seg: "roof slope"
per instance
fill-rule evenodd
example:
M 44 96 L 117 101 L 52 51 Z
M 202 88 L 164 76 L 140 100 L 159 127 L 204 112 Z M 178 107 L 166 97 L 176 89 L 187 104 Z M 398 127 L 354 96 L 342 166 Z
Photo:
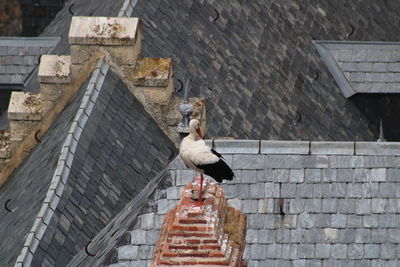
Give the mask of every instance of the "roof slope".
M 338 88 L 312 44 L 312 39 L 327 40 L 367 40 L 393 41 L 400 33 L 398 25 L 400 11 L 398 2 L 380 0 L 372 2 L 369 9 L 365 7 L 365 3 L 357 1 L 300 1 L 227 1 L 169 1 L 150 0 L 139 1 L 134 10 L 133 15 L 144 19 L 142 52 L 144 56 L 171 56 L 175 63 L 175 78 L 185 81 L 189 72 L 193 81 L 191 87 L 194 95 L 206 97 L 208 102 L 208 127 L 210 136 L 232 136 L 237 138 L 256 139 L 311 140 L 376 140 L 378 133 L 378 125 L 373 122 L 369 122 L 355 104 L 343 98 Z
M 8 202 L 10 209 L 16 209 L 11 213 L 3 208 L 0 212 L 0 241 L 0 266 L 9 266 L 14 264 L 19 253 L 21 252 L 26 236 L 31 228 L 44 200 L 59 159 L 63 142 L 67 135 L 68 129 L 72 122 L 71 114 L 74 114 L 78 109 L 84 90 L 81 89 L 76 95 L 69 106 L 61 113 L 59 117 L 52 126 L 41 139 L 41 143 L 32 150 L 30 154 L 20 166 L 0 189 L 0 202 L 3 207 Z
M 248 141 L 224 141 L 216 144 L 216 151 L 223 151 L 228 164 L 233 167 L 235 174 L 234 180 L 223 184 L 225 194 L 230 204 L 248 215 L 245 257 L 250 266 L 351 266 L 358 264 L 368 266 L 389 266 L 398 262 L 399 258 L 397 251 L 400 243 L 398 219 L 400 215 L 398 190 L 399 160 L 400 144 L 376 143 L 341 143 Z M 132 210 L 130 220 L 134 222 L 125 235 L 119 232 L 113 236 L 104 232 L 94 239 L 93 248 L 100 254 L 105 253 L 103 243 L 108 242 L 115 244 L 118 239 L 117 250 L 108 255 L 116 264 L 110 266 L 145 266 L 151 264 L 154 246 L 159 234 L 163 217 L 178 201 L 180 188 L 192 180 L 195 173 L 185 168 L 178 157 L 169 167 L 170 176 L 165 176 L 163 185 L 157 188 L 137 216 L 137 210 Z M 88 263 L 101 262 L 88 256 L 82 251 L 70 264 L 80 262 Z M 123 214 L 129 213 L 130 207 L 127 205 Z M 121 221 L 120 215 L 115 218 L 116 222 Z M 121 228 L 125 229 L 126 225 L 121 223 Z M 114 225 L 109 230 L 119 228 Z
M 342 93 L 345 97 L 349 97 L 356 93 L 400 93 L 400 80 L 399 76 L 400 70 L 400 43 L 390 42 L 345 42 L 323 41 L 316 41 L 315 44 L 322 58 L 334 77 Z
M 38 38 L 1 37 L 0 40 L 0 60 L 1 64 L 0 73 L 0 89 L 24 90 L 24 84 L 29 76 L 38 64 L 40 55 L 49 53 L 57 44 L 60 39 L 56 37 Z
M 74 120 L 76 130 L 70 130 L 67 140 L 71 136 L 73 140 L 71 147 L 67 149 L 68 153 L 65 171 L 60 171 L 65 186 L 62 191 L 61 196 L 43 236 L 40 240 L 32 261 L 32 265 L 48 264 L 52 266 L 63 266 L 101 230 L 108 224 L 121 209 L 145 187 L 149 180 L 153 177 L 173 159 L 176 154 L 176 149 L 174 145 L 151 118 L 122 81 L 102 62 L 95 71 L 87 87 L 84 98 Z

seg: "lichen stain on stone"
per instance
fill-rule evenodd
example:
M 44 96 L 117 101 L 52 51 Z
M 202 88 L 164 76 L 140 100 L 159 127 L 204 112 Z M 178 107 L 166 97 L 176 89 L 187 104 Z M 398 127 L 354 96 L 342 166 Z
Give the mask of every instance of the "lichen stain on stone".
M 246 221 L 246 217 L 240 214 L 240 212 L 232 207 L 228 206 L 226 216 L 226 223 L 224 227 L 224 232 L 228 234 L 232 246 L 240 248 L 242 245 L 244 239 L 243 235 L 244 235 L 243 229 L 245 229 L 246 224 L 245 219 Z
M 110 37 L 116 39 L 116 38 L 123 39 L 129 38 L 129 36 L 125 36 L 123 35 L 127 33 L 127 31 L 126 27 L 115 21 L 114 22 L 110 22 L 106 24 L 98 24 L 91 26 L 91 30 L 93 34 L 99 37 Z M 89 37 L 91 36 L 86 36 Z
M 0 148 L 3 148 L 8 146 L 10 141 L 10 132 L 6 130 L 0 130 Z
M 65 62 L 61 60 L 57 60 L 57 61 L 54 66 L 55 76 L 58 77 L 66 76 L 67 75 L 64 71 L 63 73 L 63 67 L 65 66 Z
M 142 79 L 150 78 L 154 78 L 162 76 L 167 77 L 168 74 L 171 66 L 171 59 L 159 58 L 144 58 L 140 60 L 139 59 L 135 67 L 134 74 L 135 78 L 139 80 Z
M 31 109 L 38 108 L 41 103 L 41 102 L 35 95 L 31 95 L 29 96 L 25 99 L 24 104 L 28 109 Z

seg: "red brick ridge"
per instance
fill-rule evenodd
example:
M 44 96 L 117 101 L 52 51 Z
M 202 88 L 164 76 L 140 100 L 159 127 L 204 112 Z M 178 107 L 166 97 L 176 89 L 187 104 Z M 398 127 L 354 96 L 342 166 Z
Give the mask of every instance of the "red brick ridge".
M 205 201 L 203 206 L 197 204 L 193 199 L 199 195 L 200 187 L 200 178 L 196 177 L 193 182 L 191 182 L 183 188 L 180 199 L 177 206 L 165 216 L 159 239 L 155 248 L 154 258 L 152 266 L 213 266 L 243 267 L 248 265 L 242 259 L 245 243 L 246 226 L 247 216 L 242 214 L 237 210 L 229 206 L 223 192 L 222 187 L 205 179 L 203 185 Z

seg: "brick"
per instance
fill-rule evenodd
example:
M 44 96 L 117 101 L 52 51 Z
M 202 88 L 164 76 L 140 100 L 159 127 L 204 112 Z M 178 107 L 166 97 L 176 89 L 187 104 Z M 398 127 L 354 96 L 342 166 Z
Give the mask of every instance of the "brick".
M 266 165 L 265 159 L 265 155 L 248 155 L 244 154 L 246 155 L 233 155 L 233 161 L 232 165 L 234 169 L 264 169 Z
M 311 154 L 333 155 L 353 155 L 354 153 L 354 142 L 311 142 Z
M 132 260 L 137 259 L 138 253 L 138 246 L 127 245 L 118 248 L 118 259 L 121 260 Z
M 322 174 L 321 173 L 321 169 L 305 169 L 305 181 L 308 183 L 317 183 L 321 181 Z
M 369 229 L 355 229 L 355 243 L 370 243 L 371 239 L 371 230 Z
M 329 156 L 329 166 L 332 168 L 359 168 L 364 166 L 364 156 Z
M 251 244 L 254 243 L 258 243 L 259 230 L 251 229 L 247 229 L 246 238 L 246 242 Z
M 396 195 L 396 188 L 394 183 L 380 183 L 379 186 L 379 195 L 382 197 L 395 197 Z
M 362 227 L 362 220 L 363 216 L 355 215 L 348 215 L 347 218 L 347 227 L 350 228 L 358 228 Z
M 304 213 L 300 213 L 297 218 L 297 227 L 300 228 L 304 228 L 306 229 L 314 227 L 315 223 L 315 214 L 311 214 L 303 212 Z
M 255 199 L 260 199 L 265 197 L 265 189 L 263 184 L 251 184 L 250 187 L 250 198 Z
M 298 197 L 305 198 L 311 198 L 313 196 L 314 190 L 314 185 L 310 184 L 302 184 L 302 183 L 297 185 L 297 193 L 296 193 Z
M 332 214 L 331 217 L 331 227 L 336 228 L 346 228 L 347 219 L 346 215 L 342 214 Z
M 364 247 L 364 258 L 369 259 L 375 259 L 379 258 L 379 254 L 380 246 L 379 244 L 365 244 Z
M 336 182 L 337 180 L 337 169 L 322 169 L 322 181 L 325 182 Z
M 315 245 L 311 244 L 299 244 L 297 247 L 297 254 L 298 258 L 302 259 L 303 258 L 314 258 L 315 249 Z
M 334 198 L 330 199 L 323 199 L 322 202 L 322 212 L 325 213 L 336 213 L 338 209 L 338 203 L 337 199 L 333 199 Z
M 307 141 L 280 141 L 262 140 L 261 143 L 261 153 L 264 154 L 291 154 L 289 155 L 298 154 L 308 154 L 309 152 L 309 142 Z
M 296 191 L 297 187 L 296 184 L 281 184 L 281 192 L 280 196 L 284 198 L 292 198 L 296 197 Z
M 329 166 L 329 160 L 328 156 L 316 155 L 312 155 L 310 156 L 303 156 L 302 167 L 305 168 L 328 168 Z
M 282 252 L 282 245 L 280 244 L 268 244 L 266 247 L 266 258 L 274 259 L 279 258 L 281 258 Z
M 274 169 L 273 172 L 273 182 L 277 183 L 282 182 L 280 183 L 285 183 L 289 182 L 289 170 L 287 169 Z
M 371 211 L 374 213 L 383 213 L 385 212 L 385 208 L 387 205 L 387 199 L 376 198 L 372 198 L 374 199 L 371 199 Z
M 261 214 L 249 214 L 248 217 L 248 224 L 249 228 L 254 229 L 263 229 L 264 227 L 265 219 L 265 215 Z
M 266 198 L 264 199 L 260 199 L 258 203 L 258 213 L 273 213 L 274 211 L 274 199 L 270 198 Z
M 297 258 L 297 245 L 295 244 L 282 244 L 282 254 L 281 258 L 283 259 L 292 260 Z
M 338 169 L 337 178 L 338 182 L 353 182 L 353 176 L 354 170 L 352 169 Z
M 345 244 L 333 244 L 331 250 L 331 254 L 334 259 L 346 259 L 347 257 L 347 245 Z
M 241 179 L 242 183 L 257 183 L 257 171 L 255 170 L 242 170 L 241 175 Z
M 388 238 L 388 230 L 386 229 L 371 229 L 371 242 L 374 243 L 382 243 L 387 242 Z
M 386 180 L 386 169 L 384 168 L 378 168 L 376 169 L 372 169 L 371 172 L 370 180 L 374 182 L 385 182 Z
M 397 245 L 393 244 L 387 243 L 385 244 L 381 244 L 380 249 L 380 255 L 381 259 L 393 259 L 397 258 L 396 255 L 396 249 Z
M 392 182 L 399 182 L 400 180 L 400 169 L 389 168 L 388 170 L 387 168 L 386 175 L 387 181 Z M 380 179 L 382 179 L 383 176 L 384 178 L 383 171 L 381 171 L 382 173 L 377 174 L 377 178 Z M 382 169 L 378 169 L 376 170 L 380 170 Z M 384 170 L 386 170 L 385 168 Z
M 243 200 L 242 203 L 241 211 L 244 213 L 257 213 L 258 205 L 258 201 L 256 200 Z
M 265 183 L 265 196 L 268 198 L 279 198 L 280 196 L 280 188 L 278 183 Z
M 368 215 L 363 217 L 363 226 L 366 228 L 377 228 L 379 225 L 378 219 L 378 215 Z
M 351 184 L 351 183 L 347 185 L 347 197 L 352 198 L 361 198 L 362 196 L 362 188 L 361 184 L 357 184 L 355 183 Z
M 354 172 L 354 182 L 370 182 L 371 180 L 371 172 L 369 170 L 365 169 L 355 169 Z
M 330 257 L 330 253 L 331 245 L 329 244 L 316 244 L 315 258 L 322 259 L 326 259 Z
M 379 225 L 380 227 L 385 228 L 396 228 L 398 224 L 398 219 L 396 215 L 397 214 L 379 214 L 379 219 L 378 217 Z
M 356 202 L 356 214 L 370 214 L 371 212 L 371 201 L 368 199 L 363 199 L 359 200 L 355 200 Z
M 304 169 L 290 169 L 289 182 L 292 183 L 303 183 L 304 181 Z
M 265 259 L 266 251 L 266 245 L 254 244 L 255 245 L 251 245 L 250 254 L 251 259 L 261 260 Z
M 216 148 L 219 153 L 224 154 L 255 154 L 259 153 L 259 143 L 261 143 L 257 140 L 215 140 L 214 143 Z
M 322 211 L 322 200 L 317 198 L 313 198 L 309 199 L 305 199 L 305 212 L 316 213 L 321 213 Z
M 135 230 L 131 231 L 131 244 L 136 245 L 138 245 L 147 244 L 146 231 L 140 230 Z
M 267 155 L 266 158 L 266 168 L 283 168 L 281 169 L 288 168 L 301 168 L 302 162 L 302 156 L 296 155 Z
M 362 259 L 364 254 L 364 250 L 363 245 L 359 244 L 349 244 L 348 249 L 348 258 L 353 259 Z
M 272 243 L 276 243 L 277 238 L 276 237 L 276 231 L 274 230 L 259 230 L 259 243 L 265 244 Z
M 236 184 L 237 196 L 240 199 L 245 199 L 249 198 L 250 194 L 250 189 L 249 185 L 245 184 L 238 184 L 237 186 Z

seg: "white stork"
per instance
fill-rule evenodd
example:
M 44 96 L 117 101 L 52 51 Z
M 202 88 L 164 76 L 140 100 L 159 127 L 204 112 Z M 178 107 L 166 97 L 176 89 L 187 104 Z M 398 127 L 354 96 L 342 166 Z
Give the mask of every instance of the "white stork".
M 217 152 L 206 145 L 201 132 L 199 120 L 192 119 L 189 124 L 190 133 L 182 140 L 179 154 L 186 166 L 197 171 L 201 174 L 200 197 L 200 203 L 202 200 L 202 196 L 203 174 L 209 175 L 218 182 L 222 182 L 222 180 L 232 180 L 234 176 L 233 172 L 223 159 L 222 155 Z

